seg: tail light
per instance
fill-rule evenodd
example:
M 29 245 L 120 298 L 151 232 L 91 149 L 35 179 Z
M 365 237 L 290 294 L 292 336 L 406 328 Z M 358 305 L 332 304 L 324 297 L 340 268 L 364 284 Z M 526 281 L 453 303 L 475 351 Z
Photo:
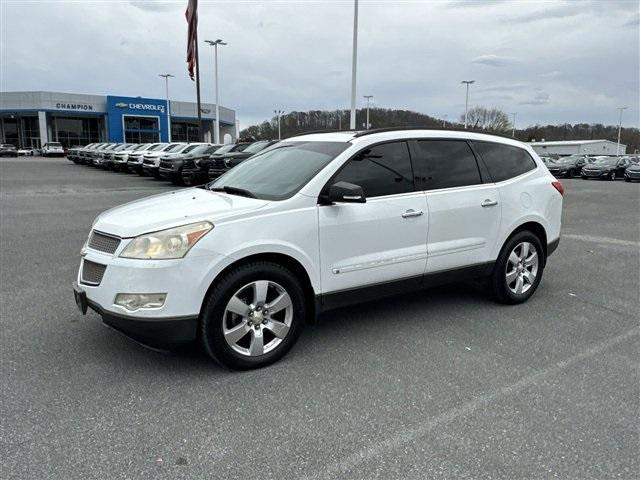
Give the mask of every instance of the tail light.
M 563 185 L 559 180 L 558 182 L 557 180 L 552 182 L 552 185 L 563 197 L 564 193 L 564 189 Z

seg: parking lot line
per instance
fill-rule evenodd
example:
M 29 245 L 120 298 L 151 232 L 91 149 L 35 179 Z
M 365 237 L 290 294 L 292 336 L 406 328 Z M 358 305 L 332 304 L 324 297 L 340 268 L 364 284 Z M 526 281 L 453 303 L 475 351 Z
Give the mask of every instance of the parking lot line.
M 566 359 L 524 377 L 515 383 L 500 388 L 493 392 L 482 395 L 457 407 L 448 410 L 424 422 L 413 428 L 391 435 L 388 439 L 373 445 L 369 444 L 364 448 L 327 467 L 325 470 L 314 475 L 302 477 L 306 480 L 315 480 L 332 478 L 337 474 L 343 474 L 351 471 L 360 464 L 369 461 L 414 442 L 437 427 L 448 423 L 462 416 L 470 414 L 479 409 L 488 407 L 492 403 L 504 397 L 515 394 L 530 386 L 534 385 L 543 379 L 557 374 L 571 366 L 580 362 L 591 358 L 629 339 L 640 335 L 640 327 L 634 327 L 619 335 L 610 338 Z
M 631 241 L 608 237 L 586 235 L 568 234 L 562 234 L 562 238 L 581 241 L 596 243 L 616 245 L 621 246 L 640 247 L 640 241 Z

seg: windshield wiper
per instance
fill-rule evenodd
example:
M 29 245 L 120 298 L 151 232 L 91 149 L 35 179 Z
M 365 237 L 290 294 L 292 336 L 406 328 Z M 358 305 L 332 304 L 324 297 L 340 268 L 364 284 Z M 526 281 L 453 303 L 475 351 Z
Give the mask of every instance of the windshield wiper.
M 224 186 L 220 187 L 212 187 L 208 189 L 212 191 L 217 191 L 224 192 L 229 194 L 243 196 L 251 198 L 257 198 L 251 191 L 244 189 L 236 187 L 230 186 Z

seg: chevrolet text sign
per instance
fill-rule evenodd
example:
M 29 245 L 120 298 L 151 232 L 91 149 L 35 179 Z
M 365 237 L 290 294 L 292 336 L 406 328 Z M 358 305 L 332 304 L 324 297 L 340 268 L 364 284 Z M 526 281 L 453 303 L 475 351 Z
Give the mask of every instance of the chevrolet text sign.
M 135 103 L 118 102 L 114 105 L 119 108 L 125 108 L 131 110 L 138 110 L 157 111 L 164 114 L 165 112 L 165 105 L 159 104 Z
M 107 117 L 109 137 L 110 141 L 120 141 L 127 138 L 139 138 L 140 131 L 125 132 L 125 126 L 133 124 L 127 121 L 127 117 L 149 117 L 153 121 L 144 123 L 146 126 L 143 133 L 145 138 L 154 137 L 161 141 L 168 141 L 168 129 L 167 104 L 165 100 L 137 97 L 107 96 Z M 157 127 L 149 129 L 149 125 L 155 125 Z

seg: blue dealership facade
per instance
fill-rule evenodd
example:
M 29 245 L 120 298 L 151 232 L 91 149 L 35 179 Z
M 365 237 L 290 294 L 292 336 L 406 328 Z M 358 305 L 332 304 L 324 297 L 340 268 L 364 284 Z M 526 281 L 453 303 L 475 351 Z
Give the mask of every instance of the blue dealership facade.
M 90 95 L 55 92 L 1 92 L 0 97 L 0 142 L 12 143 L 19 147 L 37 148 L 48 142 L 60 142 L 66 147 L 97 142 L 122 142 L 135 143 L 177 141 L 199 141 L 199 128 L 196 103 L 140 97 Z M 227 142 L 234 141 L 237 137 L 235 111 L 221 106 L 220 111 L 221 140 Z M 213 142 L 215 121 L 215 104 L 201 104 L 202 128 L 205 141 Z

